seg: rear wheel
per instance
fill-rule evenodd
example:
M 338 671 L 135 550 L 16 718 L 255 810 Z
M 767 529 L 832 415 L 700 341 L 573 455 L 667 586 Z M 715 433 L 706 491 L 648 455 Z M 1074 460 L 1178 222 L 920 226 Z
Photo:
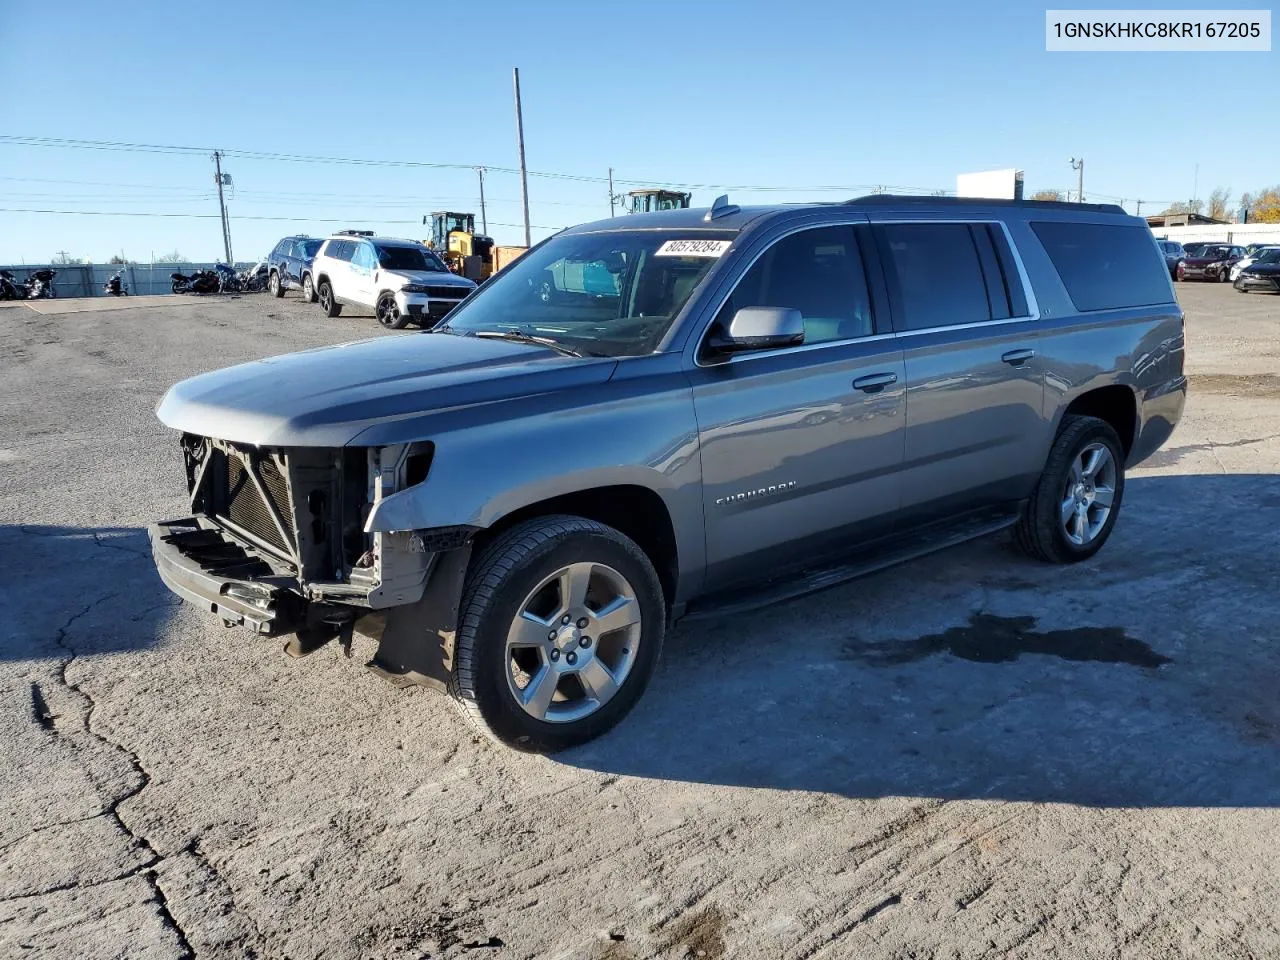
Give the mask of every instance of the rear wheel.
M 272 271 L 269 276 L 268 287 L 271 294 L 278 298 L 282 298 L 285 292 L 284 287 L 281 281 L 278 271 Z
M 588 741 L 614 727 L 640 698 L 652 674 L 664 639 L 666 612 L 661 586 L 650 560 L 635 543 L 615 529 L 584 518 L 562 515 L 529 519 L 500 535 L 474 559 L 463 592 L 450 690 L 470 719 L 491 738 L 522 750 L 553 751 Z
M 402 329 L 407 325 L 409 318 L 406 314 L 402 314 L 393 293 L 385 292 L 378 299 L 375 306 L 375 311 L 378 321 L 382 326 L 392 329 Z
M 1124 489 L 1124 452 L 1116 432 L 1109 424 L 1099 418 L 1072 415 L 1064 418 L 1040 479 L 1014 530 L 1016 542 L 1023 551 L 1034 558 L 1057 563 L 1078 562 L 1094 555 L 1108 539 L 1118 516 Z
M 336 300 L 330 282 L 322 279 L 318 288 L 318 301 L 326 316 L 330 318 L 338 317 L 341 313 L 342 307 Z

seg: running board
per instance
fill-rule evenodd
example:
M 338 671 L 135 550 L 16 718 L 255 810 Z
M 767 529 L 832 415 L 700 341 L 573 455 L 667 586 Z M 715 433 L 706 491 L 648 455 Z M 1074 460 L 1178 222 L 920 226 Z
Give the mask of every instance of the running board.
M 970 515 L 962 520 L 927 526 L 907 534 L 888 537 L 867 544 L 830 565 L 801 571 L 792 577 L 708 595 L 690 603 L 681 620 L 693 621 L 737 614 L 783 602 L 843 584 L 866 575 L 1006 529 L 1016 523 L 1019 511 L 1003 507 Z

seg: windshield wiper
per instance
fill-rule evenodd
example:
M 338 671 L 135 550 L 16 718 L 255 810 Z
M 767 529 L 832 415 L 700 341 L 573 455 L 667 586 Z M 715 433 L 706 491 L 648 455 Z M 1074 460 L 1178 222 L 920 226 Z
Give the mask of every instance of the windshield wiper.
M 535 336 L 516 330 L 508 330 L 506 331 L 476 331 L 472 333 L 473 336 L 508 340 L 515 342 L 534 344 L 548 347 L 564 355 L 576 357 L 584 357 L 585 355 L 550 338 Z

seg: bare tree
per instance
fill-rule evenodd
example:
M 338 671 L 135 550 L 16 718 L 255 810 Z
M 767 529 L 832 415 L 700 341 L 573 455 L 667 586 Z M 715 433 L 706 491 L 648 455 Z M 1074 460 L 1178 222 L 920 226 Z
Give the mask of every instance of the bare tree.
M 175 249 L 170 253 L 157 257 L 155 262 L 160 263 L 183 263 L 188 262 L 185 256 Z
M 80 264 L 84 262 L 82 258 L 73 257 L 65 251 L 58 251 L 50 261 L 52 264 L 63 265 Z
M 1061 202 L 1065 199 L 1062 191 L 1051 189 L 1037 191 L 1029 198 L 1034 201 L 1046 201 Z
M 1203 201 L 1197 199 L 1185 202 L 1181 201 L 1171 204 L 1167 209 L 1163 211 L 1163 215 L 1171 215 L 1195 213 L 1201 213 L 1203 209 Z
M 1208 201 L 1208 216 L 1214 219 L 1221 220 L 1228 219 L 1230 199 L 1229 188 L 1218 187 L 1213 190 Z

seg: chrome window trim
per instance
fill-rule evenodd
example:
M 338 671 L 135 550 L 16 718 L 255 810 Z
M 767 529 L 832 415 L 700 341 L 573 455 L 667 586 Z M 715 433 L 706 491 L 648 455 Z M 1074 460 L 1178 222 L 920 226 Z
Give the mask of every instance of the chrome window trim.
M 1023 261 L 1006 223 L 996 219 L 949 218 L 919 219 L 835 220 L 824 223 L 811 223 L 800 225 L 781 234 L 758 252 L 742 270 L 729 291 L 716 306 L 705 328 L 696 339 L 694 362 L 696 368 L 711 369 L 759 357 L 766 357 L 859 343 L 928 335 L 942 332 L 1040 321 L 1041 313 Z M 902 331 L 859 337 L 757 351 L 731 356 L 712 364 L 703 364 L 699 358 L 701 347 L 720 311 L 740 282 L 760 258 L 777 243 L 796 233 L 811 229 L 823 229 L 836 226 L 854 227 L 864 224 L 874 227 L 880 224 L 913 224 L 918 223 L 995 224 L 1001 229 L 1013 258 L 1030 312 L 1020 316 Z

